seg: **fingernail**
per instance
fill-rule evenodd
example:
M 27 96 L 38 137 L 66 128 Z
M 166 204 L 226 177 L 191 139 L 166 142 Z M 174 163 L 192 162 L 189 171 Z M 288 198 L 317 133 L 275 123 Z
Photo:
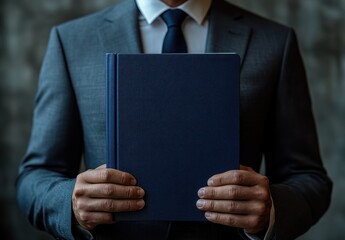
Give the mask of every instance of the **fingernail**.
M 214 184 L 214 180 L 211 178 L 210 178 L 207 183 L 209 185 L 207 186 L 212 186 Z
M 137 193 L 138 197 L 143 197 L 145 194 L 144 190 L 140 188 L 140 189 L 137 190 Z
M 136 180 L 135 179 L 131 179 L 130 184 L 132 185 L 136 185 Z
M 198 192 L 198 196 L 201 198 L 203 198 L 205 195 L 205 188 L 201 188 Z
M 202 209 L 205 205 L 205 200 L 200 199 L 200 200 L 197 201 L 196 206 L 200 209 Z
M 212 219 L 213 214 L 209 212 L 207 212 L 206 211 L 205 216 L 207 219 Z
M 137 202 L 137 206 L 140 208 L 138 209 L 142 209 L 145 205 L 145 204 L 144 200 L 140 200 Z

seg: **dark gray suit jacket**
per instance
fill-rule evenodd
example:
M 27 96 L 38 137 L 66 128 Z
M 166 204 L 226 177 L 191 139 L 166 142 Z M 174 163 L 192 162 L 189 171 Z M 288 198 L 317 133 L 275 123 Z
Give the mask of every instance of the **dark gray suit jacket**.
M 276 211 L 275 235 L 276 239 L 292 239 L 308 230 L 319 219 L 329 206 L 332 185 L 323 167 L 319 154 L 318 143 L 304 68 L 294 32 L 290 29 L 262 18 L 219 0 L 214 0 L 209 15 L 210 21 L 206 52 L 237 52 L 241 57 L 241 164 L 248 165 L 258 172 L 264 156 L 266 173 L 270 180 L 272 195 Z M 142 53 L 137 17 L 138 13 L 134 0 L 127 0 L 122 3 L 100 12 L 53 28 L 44 62 L 41 70 L 31 138 L 27 152 L 21 166 L 17 182 L 18 200 L 21 208 L 32 224 L 49 232 L 59 238 L 72 239 L 72 220 L 71 195 L 82 158 L 87 168 L 95 168 L 105 162 L 105 98 L 104 61 L 106 52 L 129 53 Z M 118 223 L 111 226 L 100 226 L 93 231 L 94 236 L 118 239 L 164 239 L 169 233 L 169 228 L 176 235 L 180 227 L 186 226 L 190 231 L 189 239 L 238 239 L 235 229 L 209 223 L 204 224 L 134 223 Z

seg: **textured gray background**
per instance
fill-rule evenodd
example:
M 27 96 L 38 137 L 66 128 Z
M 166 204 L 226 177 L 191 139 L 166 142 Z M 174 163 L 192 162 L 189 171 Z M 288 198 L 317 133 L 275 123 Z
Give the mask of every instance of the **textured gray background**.
M 102 8 L 116 2 L 108 0 L 0 0 L 0 156 L 0 181 L 1 185 L 0 198 L 0 236 L 7 232 L 8 239 L 51 239 L 47 235 L 32 228 L 21 215 L 15 201 L 15 194 L 14 183 L 18 165 L 25 150 L 31 127 L 31 120 L 39 68 L 45 51 L 50 28 L 54 25 Z M 339 0 L 238 0 L 232 1 L 238 4 L 269 18 L 290 26 L 296 29 L 307 70 L 320 139 L 321 149 L 325 165 L 334 182 L 333 202 L 331 207 L 322 220 L 305 235 L 299 238 L 303 240 L 314 239 L 322 239 L 333 240 L 344 239 L 345 233 L 345 89 L 345 0 Z

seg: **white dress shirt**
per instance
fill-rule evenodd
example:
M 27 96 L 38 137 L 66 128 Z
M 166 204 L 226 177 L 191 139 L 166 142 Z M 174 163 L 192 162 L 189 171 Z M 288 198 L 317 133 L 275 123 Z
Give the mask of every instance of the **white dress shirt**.
M 141 14 L 139 16 L 139 24 L 143 49 L 144 53 L 161 53 L 164 38 L 167 31 L 167 27 L 165 23 L 161 18 L 160 15 L 171 7 L 158 0 L 136 0 L 139 9 Z M 211 5 L 212 0 L 189 0 L 177 7 L 187 13 L 187 16 L 181 27 L 187 44 L 188 53 L 203 53 L 205 52 L 208 27 L 208 21 L 207 14 Z
M 142 44 L 144 53 L 161 53 L 164 38 L 167 31 L 167 26 L 160 16 L 162 13 L 171 8 L 160 0 L 135 0 L 140 11 L 139 18 L 139 24 Z M 188 53 L 205 53 L 208 29 L 209 23 L 207 15 L 213 0 L 189 0 L 177 7 L 177 8 L 182 10 L 188 15 L 183 23 L 181 27 L 187 44 Z M 273 204 L 272 206 L 270 216 L 270 220 L 269 227 L 265 235 L 264 240 L 272 239 L 271 237 L 275 219 L 275 212 Z M 244 231 L 250 240 L 259 240 L 257 236 L 250 234 Z

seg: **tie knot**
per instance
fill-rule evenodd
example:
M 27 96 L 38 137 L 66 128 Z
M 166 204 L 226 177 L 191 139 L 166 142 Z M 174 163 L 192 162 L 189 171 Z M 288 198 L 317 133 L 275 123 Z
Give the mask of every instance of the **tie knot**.
M 172 9 L 164 12 L 161 16 L 163 20 L 166 24 L 168 28 L 173 27 L 180 27 L 182 24 L 187 15 L 185 12 L 179 9 Z

